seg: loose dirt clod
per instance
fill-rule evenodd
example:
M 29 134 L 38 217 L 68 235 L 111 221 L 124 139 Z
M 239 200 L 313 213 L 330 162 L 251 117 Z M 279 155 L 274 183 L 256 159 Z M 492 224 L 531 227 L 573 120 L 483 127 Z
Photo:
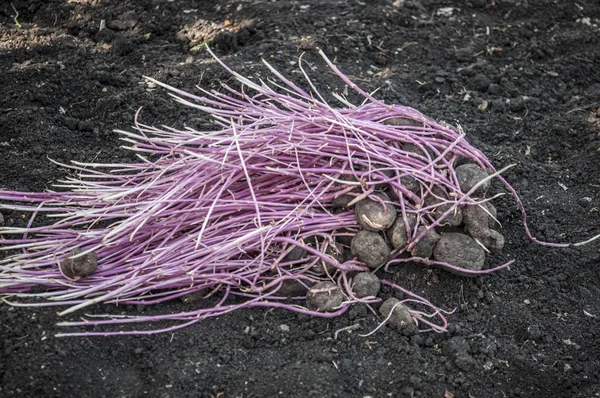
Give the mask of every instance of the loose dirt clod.
M 379 311 L 383 317 L 387 318 L 393 310 L 392 314 L 388 321 L 391 326 L 397 330 L 402 331 L 414 326 L 414 320 L 407 306 L 401 303 L 399 299 L 393 298 L 389 298 L 380 307 Z
M 389 228 L 393 223 L 396 217 L 396 209 L 390 202 L 388 195 L 382 192 L 377 192 L 375 195 L 385 202 L 385 206 L 379 201 L 368 198 L 359 201 L 355 206 L 355 215 L 357 220 L 361 225 L 364 228 L 370 231 L 380 231 Z
M 409 228 L 412 232 L 416 224 L 417 218 L 413 213 L 407 213 L 406 216 L 406 223 L 402 216 L 400 216 L 396 219 L 394 223 L 387 231 L 387 235 L 392 245 L 393 249 L 397 250 L 405 247 L 408 243 L 408 236 L 406 226 L 407 223 Z
M 326 312 L 330 312 L 340 307 L 344 299 L 344 296 L 340 288 L 335 284 L 331 282 L 325 281 L 316 284 L 309 289 L 306 295 L 307 306 L 311 311 Z
M 419 241 L 414 247 L 411 251 L 411 254 L 416 257 L 428 258 L 432 256 L 434 248 L 436 244 L 440 238 L 440 236 L 434 229 L 430 229 Z M 419 226 L 417 232 L 417 236 L 427 228 L 424 226 Z
M 390 248 L 381 235 L 375 232 L 365 230 L 361 230 L 356 234 L 352 240 L 351 245 L 352 254 L 358 258 L 362 262 L 371 268 L 376 268 L 384 264 L 391 252 Z
M 464 194 L 465 193 L 469 192 L 475 185 L 488 176 L 487 172 L 477 165 L 469 163 L 458 166 L 455 170 L 459 185 Z M 488 180 L 480 186 L 473 192 L 473 196 L 482 196 L 486 193 L 492 183 Z
M 76 248 L 71 251 L 67 257 L 60 264 L 60 268 L 64 275 L 70 278 L 75 278 L 84 277 L 93 273 L 97 267 L 97 257 L 95 253 L 91 252 L 78 257 L 74 257 L 84 252 L 82 249 Z
M 370 272 L 362 272 L 355 275 L 352 280 L 352 291 L 357 297 L 362 298 L 370 296 L 377 296 L 380 290 L 381 285 L 378 277 Z
M 433 251 L 433 256 L 435 260 L 451 264 L 455 266 L 469 270 L 482 270 L 485 259 L 485 253 L 482 247 L 477 244 L 473 238 L 461 233 L 446 233 L 442 234 Z

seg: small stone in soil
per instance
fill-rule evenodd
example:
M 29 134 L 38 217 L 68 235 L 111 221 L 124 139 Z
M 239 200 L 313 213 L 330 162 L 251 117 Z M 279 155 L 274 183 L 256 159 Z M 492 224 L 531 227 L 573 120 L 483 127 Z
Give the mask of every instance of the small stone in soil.
M 60 263 L 60 267 L 63 274 L 70 278 L 74 278 L 83 277 L 89 275 L 95 271 L 97 267 L 97 257 L 95 253 L 91 252 L 81 256 L 74 258 L 73 257 L 85 251 L 77 247 L 71 251 L 67 257 Z
M 352 254 L 358 258 L 362 262 L 371 268 L 377 268 L 385 263 L 391 251 L 389 247 L 381 235 L 376 232 L 361 230 L 356 234 L 352 240 L 351 245 Z
M 392 225 L 396 217 L 396 208 L 388 201 L 390 201 L 389 197 L 383 192 L 377 192 L 375 195 L 385 202 L 385 206 L 378 201 L 368 198 L 359 201 L 355 206 L 355 215 L 357 220 L 362 226 L 364 228 L 371 231 L 378 231 L 387 229 Z
M 468 270 L 473 270 L 477 271 L 482 269 L 485 261 L 485 252 L 475 241 L 475 240 L 467 235 L 459 233 L 447 233 L 442 234 L 434 249 L 433 254 L 434 259 L 438 261 L 447 263 Z
M 393 308 L 393 312 L 388 322 L 392 327 L 399 331 L 403 331 L 415 325 L 414 320 L 412 316 L 409 311 L 408 307 L 395 298 L 390 298 L 384 302 L 379 309 L 379 311 L 386 320 Z
M 358 298 L 362 298 L 370 296 L 377 296 L 380 290 L 380 282 L 377 276 L 369 272 L 362 272 L 355 275 L 352 280 L 352 291 Z
M 467 193 L 482 180 L 488 177 L 487 172 L 475 164 L 464 164 L 455 168 L 455 170 L 459 185 L 463 193 Z M 483 196 L 489 188 L 491 184 L 490 180 L 488 180 L 478 187 L 472 194 L 475 196 Z
M 337 285 L 331 282 L 325 281 L 316 284 L 309 289 L 306 295 L 307 308 L 312 311 L 325 312 L 330 312 L 334 311 L 340 307 L 344 299 L 343 293 Z
M 440 238 L 440 236 L 434 229 L 430 229 L 417 243 L 412 250 L 411 253 L 412 256 L 419 257 L 428 258 L 432 256 L 434 248 L 436 244 Z M 417 236 L 423 232 L 427 228 L 424 226 L 419 226 L 417 232 Z

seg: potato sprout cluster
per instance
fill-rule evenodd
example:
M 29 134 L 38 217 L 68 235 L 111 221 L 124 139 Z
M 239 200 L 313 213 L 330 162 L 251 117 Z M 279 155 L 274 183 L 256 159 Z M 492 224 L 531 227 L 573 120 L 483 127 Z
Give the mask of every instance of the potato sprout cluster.
M 443 126 L 409 107 L 385 104 L 356 86 L 321 53 L 330 68 L 349 86 L 364 97 L 364 104 L 354 105 L 341 95 L 334 95 L 345 107 L 336 109 L 323 99 L 305 73 L 311 93 L 297 86 L 265 62 L 278 81 L 254 81 L 235 72 L 214 57 L 243 87 L 235 88 L 222 84 L 222 90 L 193 95 L 149 78 L 170 91 L 176 100 L 213 116 L 217 127 L 210 131 L 147 126 L 136 122 L 133 132 L 117 131 L 139 159 L 138 163 L 118 164 L 76 163 L 65 165 L 78 175 L 61 181 L 56 192 L 0 191 L 0 210 L 32 213 L 26 227 L 0 227 L 0 249 L 11 251 L 0 262 L 0 294 L 8 304 L 27 306 L 65 305 L 62 316 L 98 303 L 150 305 L 194 295 L 219 299 L 184 312 L 153 315 L 127 314 L 86 317 L 79 321 L 60 322 L 61 326 L 96 327 L 59 335 L 96 335 L 147 334 L 171 331 L 242 308 L 260 307 L 281 308 L 315 316 L 336 317 L 356 303 L 379 306 L 381 284 L 404 293 L 402 301 L 391 297 L 379 310 L 394 327 L 444 332 L 447 313 L 429 301 L 381 277 L 403 262 L 416 262 L 468 275 L 491 272 L 507 266 L 512 262 L 484 269 L 486 251 L 501 249 L 504 242 L 488 190 L 492 179 L 497 177 L 514 196 L 522 211 L 526 232 L 535 243 L 526 225 L 522 205 L 514 191 L 482 153 L 468 143 L 462 131 Z M 55 222 L 38 227 L 33 220 L 42 213 Z M 161 326 L 153 328 L 126 328 L 146 322 Z

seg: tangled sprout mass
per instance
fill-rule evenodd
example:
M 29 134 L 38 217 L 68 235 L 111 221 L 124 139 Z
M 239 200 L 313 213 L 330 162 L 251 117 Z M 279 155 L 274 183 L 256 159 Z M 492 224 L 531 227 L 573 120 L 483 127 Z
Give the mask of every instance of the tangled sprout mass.
M 264 62 L 280 82 L 254 82 L 231 70 L 211 53 L 242 85 L 242 90 L 223 85 L 222 92 L 202 90 L 203 96 L 192 95 L 151 79 L 155 83 L 171 91 L 178 102 L 213 115 L 219 128 L 213 131 L 149 127 L 135 122 L 135 132 L 118 131 L 141 160 L 133 164 L 76 163 L 62 166 L 76 170 L 78 177 L 60 181 L 61 191 L 40 193 L 0 191 L 1 209 L 32 213 L 26 228 L 0 227 L 0 248 L 11 252 L 0 261 L 0 295 L 8 304 L 23 306 L 65 305 L 62 316 L 97 303 L 145 305 L 155 304 L 192 294 L 219 297 L 219 303 L 187 312 L 156 315 L 121 315 L 89 316 L 80 321 L 59 323 L 64 326 L 99 326 L 62 335 L 149 334 L 170 331 L 242 308 L 275 307 L 322 317 L 342 315 L 353 303 L 376 304 L 381 283 L 402 291 L 404 300 L 390 299 L 379 308 L 386 320 L 401 329 L 446 331 L 446 313 L 431 302 L 395 284 L 374 276 L 378 269 L 409 261 L 433 265 L 461 274 L 489 273 L 507 266 L 512 262 L 484 270 L 485 251 L 502 249 L 503 236 L 495 230 L 495 211 L 486 194 L 491 178 L 498 178 L 518 201 L 528 236 L 537 243 L 561 247 L 569 245 L 539 242 L 529 234 L 522 205 L 515 192 L 482 153 L 468 143 L 462 132 L 441 125 L 409 107 L 384 104 L 356 86 L 321 53 L 330 68 L 350 87 L 365 97 L 363 105 L 355 106 L 339 95 L 335 95 L 345 106 L 339 110 L 326 103 L 302 70 L 312 90 L 307 93 Z M 170 321 L 169 325 L 158 329 L 122 327 L 129 323 Z M 34 226 L 35 216 L 41 213 L 56 221 L 50 225 Z

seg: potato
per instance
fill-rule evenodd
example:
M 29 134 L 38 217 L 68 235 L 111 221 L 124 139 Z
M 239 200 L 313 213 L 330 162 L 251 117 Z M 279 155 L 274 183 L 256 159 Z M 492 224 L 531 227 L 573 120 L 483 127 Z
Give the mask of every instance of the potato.
M 392 225 L 386 232 L 392 246 L 396 250 L 406 247 L 408 243 L 408 235 L 406 229 L 405 221 L 403 217 L 399 216 Z M 406 223 L 408 223 L 409 229 L 412 231 L 416 225 L 417 219 L 416 215 L 407 212 L 406 217 Z
M 467 193 L 482 180 L 488 177 L 488 175 L 486 171 L 475 164 L 464 164 L 455 168 L 455 170 L 459 185 L 463 193 Z M 477 188 L 472 194 L 474 196 L 484 196 L 491 184 L 490 180 L 488 180 Z
M 396 216 L 396 208 L 388 201 L 390 201 L 389 197 L 384 192 L 378 192 L 374 194 L 385 202 L 385 206 L 378 201 L 368 198 L 366 198 L 355 204 L 355 215 L 358 222 L 364 228 L 370 231 L 380 231 L 389 228 L 395 220 Z
M 357 185 L 350 193 L 343 194 L 332 199 L 332 203 L 336 206 L 344 208 L 347 208 L 350 202 L 356 198 L 360 194 L 361 190 Z M 338 179 L 344 181 L 350 181 L 352 182 L 357 180 L 353 175 L 344 174 Z M 340 184 L 339 190 L 343 190 L 347 185 Z
M 463 220 L 465 227 L 465 232 L 489 249 L 501 250 L 504 245 L 504 237 L 498 232 L 490 228 L 493 225 L 494 221 L 491 215 L 495 215 L 496 211 L 494 207 L 489 203 L 485 203 L 481 205 L 474 205 L 466 206 L 463 210 Z
M 316 284 L 309 289 L 306 295 L 306 300 L 308 309 L 320 312 L 330 312 L 334 311 L 340 307 L 344 300 L 344 296 L 340 288 L 335 284 L 328 281 L 324 281 Z
M 95 253 L 91 252 L 76 258 L 73 257 L 85 251 L 79 248 L 74 248 L 60 264 L 60 268 L 64 275 L 70 278 L 77 278 L 86 276 L 91 274 L 97 269 L 97 257 Z
M 306 257 L 308 254 L 307 250 L 299 246 L 294 246 L 294 248 L 284 256 L 283 261 L 284 262 L 298 261 Z
M 380 290 L 381 285 L 378 277 L 370 272 L 361 272 L 357 274 L 352 278 L 351 287 L 352 291 L 357 297 L 362 298 L 370 296 L 377 296 Z
M 415 126 L 422 127 L 423 123 L 417 120 L 401 117 L 393 117 L 395 118 L 390 118 L 383 121 L 382 123 L 386 125 L 395 126 Z
M 302 284 L 298 281 L 290 279 L 282 281 L 281 287 L 279 288 L 275 294 L 276 296 L 291 297 L 299 297 L 307 294 L 308 289 Z M 311 282 L 307 281 L 303 281 L 306 285 L 310 286 Z
M 419 194 L 421 190 L 421 186 L 420 182 L 416 179 L 410 176 L 403 176 L 399 178 L 402 185 L 403 186 L 412 193 Z
M 428 258 L 432 256 L 433 250 L 437 243 L 440 238 L 440 236 L 434 229 L 430 229 L 416 244 L 411 251 L 411 256 L 419 257 Z M 417 232 L 417 236 L 423 232 L 427 227 L 423 226 L 419 226 Z
M 331 257 L 339 263 L 343 263 L 344 261 L 343 247 L 338 243 L 329 243 L 325 251 L 325 254 Z M 311 268 L 315 273 L 319 275 L 332 275 L 338 270 L 335 266 L 331 264 L 321 260 Z
M 380 308 L 379 311 L 383 317 L 387 318 L 393 310 L 392 314 L 388 321 L 389 324 L 395 329 L 401 331 L 405 331 L 405 330 L 415 326 L 414 319 L 410 313 L 408 307 L 395 298 L 390 298 L 383 303 Z
M 463 219 L 462 211 L 460 207 L 457 207 L 454 211 L 447 216 L 440 224 L 440 226 L 446 225 L 452 227 L 458 226 L 462 223 Z M 432 210 L 432 214 L 433 218 L 437 220 L 447 211 L 452 207 L 452 204 L 448 203 L 439 205 Z M 425 198 L 424 202 L 425 206 L 433 206 L 440 202 L 439 198 L 431 194 Z M 446 198 L 447 196 L 442 189 L 438 187 L 434 187 L 432 190 L 433 194 L 434 194 L 440 197 Z
M 447 263 L 468 270 L 473 270 L 478 271 L 482 269 L 485 261 L 485 251 L 473 239 L 467 235 L 460 233 L 446 233 L 441 235 L 434 249 L 433 254 L 434 259 L 438 261 Z
M 376 268 L 386 263 L 387 259 L 391 252 L 390 248 L 381 235 L 375 232 L 365 230 L 361 230 L 356 234 L 352 240 L 351 245 L 352 254 L 358 258 L 358 260 L 364 263 L 371 268 Z

